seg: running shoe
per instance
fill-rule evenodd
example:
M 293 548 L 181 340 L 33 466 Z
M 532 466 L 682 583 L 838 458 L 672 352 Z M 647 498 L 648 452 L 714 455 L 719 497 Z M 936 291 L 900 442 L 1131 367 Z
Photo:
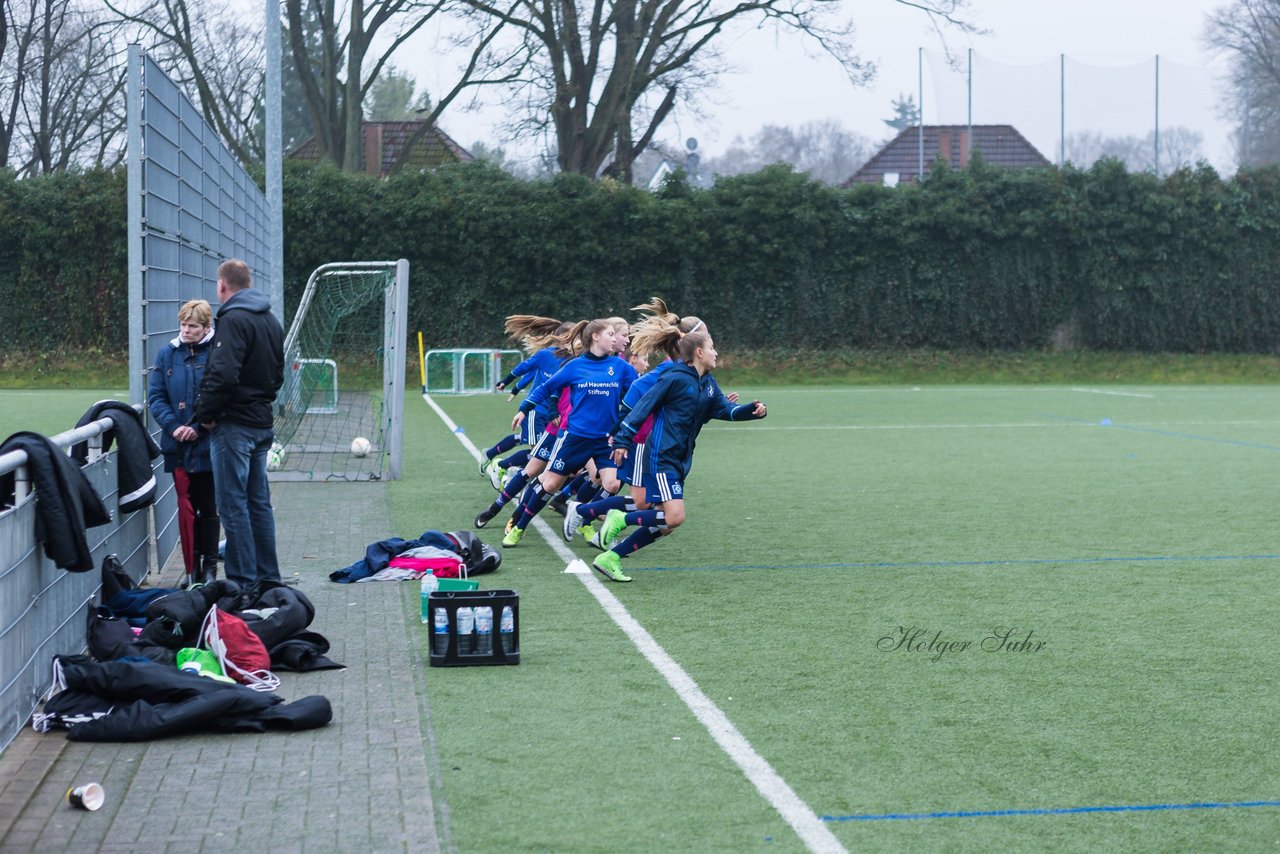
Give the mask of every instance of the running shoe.
M 588 527 L 584 534 L 587 539 L 587 544 L 601 551 L 605 550 L 605 546 L 600 542 L 600 530 Z
M 575 500 L 570 500 L 567 504 L 563 521 L 562 530 L 563 539 L 567 542 L 572 542 L 577 531 L 582 527 L 583 521 L 581 516 L 576 512 L 581 503 Z
M 618 582 L 631 582 L 631 577 L 622 573 L 620 566 L 621 557 L 618 553 L 611 551 L 605 551 L 594 559 L 592 564 L 593 568 L 608 580 Z
M 513 515 L 507 522 L 504 528 L 504 535 L 509 533 L 514 529 L 516 520 L 516 515 Z
M 607 549 L 611 547 L 619 533 L 627 527 L 624 511 L 616 509 L 610 509 L 606 516 L 599 533 L 600 542 L 603 548 Z
M 489 461 L 486 470 L 491 484 L 495 490 L 501 491 L 503 484 L 503 470 L 499 464 L 499 460 L 495 457 L 494 459 Z
M 492 459 L 482 454 L 479 463 L 479 472 L 481 476 L 485 476 L 487 467 L 488 467 Z
M 485 510 L 480 512 L 474 519 L 474 524 L 476 528 L 483 528 L 490 521 L 491 521 L 495 514 L 487 508 Z
M 502 541 L 502 547 L 507 548 L 518 546 L 525 530 L 517 527 L 512 527 L 506 534 Z

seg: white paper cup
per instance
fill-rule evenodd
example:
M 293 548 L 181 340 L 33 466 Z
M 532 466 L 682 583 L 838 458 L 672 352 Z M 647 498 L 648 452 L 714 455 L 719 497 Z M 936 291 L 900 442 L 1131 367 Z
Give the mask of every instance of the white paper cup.
M 91 782 L 80 786 L 70 788 L 67 793 L 67 800 L 72 807 L 91 811 L 99 809 L 105 801 L 105 792 L 101 785 L 95 782 Z

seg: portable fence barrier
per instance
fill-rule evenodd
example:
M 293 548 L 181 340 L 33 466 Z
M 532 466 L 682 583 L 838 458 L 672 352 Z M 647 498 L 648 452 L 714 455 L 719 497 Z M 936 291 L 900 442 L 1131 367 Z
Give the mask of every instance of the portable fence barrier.
M 49 438 L 62 449 L 87 440 L 90 454 L 82 472 L 110 512 L 111 523 L 86 530 L 95 568 L 87 572 L 70 572 L 56 567 L 45 555 L 36 535 L 36 494 L 31 490 L 26 452 L 16 451 L 0 455 L 0 477 L 14 473 L 16 486 L 11 504 L 0 507 L 0 751 L 7 747 L 25 725 L 51 683 L 51 660 L 54 655 L 75 654 L 85 651 L 87 611 L 100 588 L 102 559 L 114 552 L 132 579 L 139 583 L 150 569 L 150 506 L 128 514 L 118 512 L 116 482 L 117 452 L 102 453 L 102 434 L 113 427 L 111 419 L 105 418 Z

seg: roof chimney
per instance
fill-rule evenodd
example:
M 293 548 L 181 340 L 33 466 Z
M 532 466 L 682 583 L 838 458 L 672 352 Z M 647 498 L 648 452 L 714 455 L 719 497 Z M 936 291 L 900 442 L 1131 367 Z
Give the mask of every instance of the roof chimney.
M 381 123 L 363 123 L 362 134 L 364 146 L 364 171 L 379 177 L 382 173 L 382 154 L 383 144 Z

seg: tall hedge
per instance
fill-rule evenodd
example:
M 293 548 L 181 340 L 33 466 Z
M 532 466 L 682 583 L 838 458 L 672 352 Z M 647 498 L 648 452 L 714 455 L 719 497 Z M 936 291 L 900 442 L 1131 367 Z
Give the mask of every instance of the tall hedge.
M 706 317 L 722 348 L 827 347 L 1006 349 L 1042 348 L 1051 342 L 1093 349 L 1184 352 L 1272 352 L 1280 335 L 1280 171 L 1259 169 L 1224 181 L 1206 166 L 1157 179 L 1106 161 L 1090 169 L 1004 171 L 976 162 L 960 173 L 941 167 L 923 186 L 827 188 L 781 166 L 721 181 L 711 190 L 693 190 L 676 180 L 657 193 L 566 175 L 545 183 L 523 182 L 484 165 L 472 164 L 383 181 L 290 163 L 285 173 L 286 304 L 295 305 L 310 270 L 326 261 L 408 258 L 412 264 L 410 325 L 433 347 L 498 344 L 503 316 L 531 312 L 569 319 L 619 313 L 657 293 L 677 310 Z M 124 176 L 98 172 L 19 181 L 0 176 L 0 352 L 94 345 L 125 348 Z
M 127 342 L 125 172 L 92 171 L 81 173 L 64 173 L 18 182 L 11 173 L 0 172 L 0 353 L 92 348 L 110 350 L 125 348 Z

